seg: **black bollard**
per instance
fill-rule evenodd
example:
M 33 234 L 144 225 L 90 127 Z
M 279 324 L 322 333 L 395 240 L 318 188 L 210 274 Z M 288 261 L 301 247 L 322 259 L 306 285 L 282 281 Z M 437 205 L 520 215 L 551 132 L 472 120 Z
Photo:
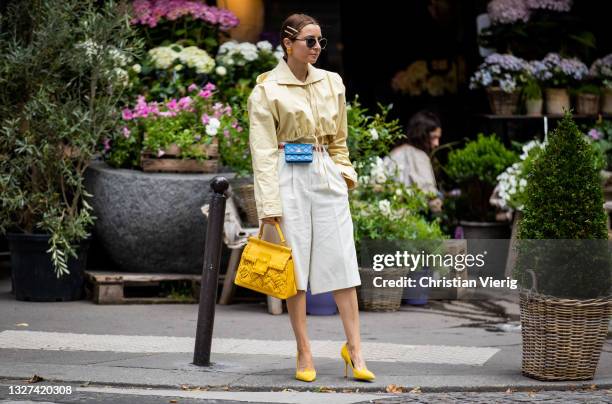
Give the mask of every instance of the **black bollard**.
M 201 284 L 194 356 L 194 364 L 200 366 L 210 366 L 210 358 L 217 291 L 219 268 L 220 264 L 226 200 L 225 193 L 229 186 L 228 180 L 224 177 L 215 177 L 211 182 L 212 195 L 209 210 L 204 256 L 204 261 Z

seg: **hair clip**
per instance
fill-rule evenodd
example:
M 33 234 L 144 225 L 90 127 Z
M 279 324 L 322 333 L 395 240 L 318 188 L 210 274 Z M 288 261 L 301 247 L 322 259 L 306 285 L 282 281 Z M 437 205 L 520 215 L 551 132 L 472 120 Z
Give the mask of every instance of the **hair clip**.
M 287 26 L 284 31 L 287 34 L 291 36 L 297 34 L 299 31 L 296 29 L 290 26 Z M 292 31 L 289 31 L 290 30 Z

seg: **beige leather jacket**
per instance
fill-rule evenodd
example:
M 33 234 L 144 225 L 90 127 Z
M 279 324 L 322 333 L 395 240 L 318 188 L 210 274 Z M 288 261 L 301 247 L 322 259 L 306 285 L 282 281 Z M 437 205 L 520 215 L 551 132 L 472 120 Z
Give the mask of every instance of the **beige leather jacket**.
M 250 125 L 249 140 L 254 176 L 255 196 L 259 218 L 278 216 L 282 216 L 282 209 L 279 188 L 278 174 L 279 142 L 290 142 L 327 144 L 330 157 L 338 166 L 350 191 L 356 187 L 358 179 L 357 174 L 350 160 L 346 143 L 347 137 L 347 120 L 345 90 L 341 77 L 336 73 L 316 68 L 309 64 L 307 78 L 304 83 L 296 78 L 285 61 L 282 58 L 278 65 L 272 70 L 258 76 L 257 83 L 248 99 L 248 109 Z

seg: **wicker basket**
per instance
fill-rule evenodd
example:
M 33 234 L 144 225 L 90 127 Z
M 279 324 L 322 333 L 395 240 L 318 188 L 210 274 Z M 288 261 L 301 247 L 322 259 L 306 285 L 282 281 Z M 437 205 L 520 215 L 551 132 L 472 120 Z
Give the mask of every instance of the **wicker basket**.
M 250 184 L 244 184 L 240 185 L 235 188 L 236 193 L 239 199 L 241 209 L 245 212 L 247 221 L 246 225 L 249 227 L 259 227 L 259 223 L 257 210 L 254 193 L 254 186 L 251 182 Z
M 518 105 L 520 93 L 516 91 L 511 93 L 504 92 L 501 88 L 497 87 L 490 87 L 486 89 L 486 90 L 491 110 L 493 114 L 498 115 L 511 115 L 515 114 Z
M 404 287 L 374 287 L 374 278 L 379 276 L 383 279 L 394 279 L 398 280 L 407 275 L 408 271 L 404 268 L 396 269 L 385 269 L 381 271 L 375 271 L 370 268 L 359 268 L 361 280 L 361 285 L 357 287 L 358 305 L 361 310 L 368 311 L 397 311 L 400 307 Z
M 523 347 L 522 372 L 525 376 L 544 381 L 579 380 L 588 380 L 593 379 L 607 332 L 612 300 L 608 298 L 584 300 L 562 299 L 534 293 L 522 292 L 520 296 L 520 305 Z
M 583 94 L 578 94 L 576 99 L 577 103 L 577 113 L 584 115 L 597 115 L 599 111 L 600 96 L 596 94 L 591 94 L 585 93 Z

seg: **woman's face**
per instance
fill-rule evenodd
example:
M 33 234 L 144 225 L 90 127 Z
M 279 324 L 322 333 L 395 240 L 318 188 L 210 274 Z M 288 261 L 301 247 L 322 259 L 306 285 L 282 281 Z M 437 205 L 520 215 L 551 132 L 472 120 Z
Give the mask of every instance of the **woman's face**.
M 442 134 L 442 131 L 440 127 L 439 127 L 434 130 L 430 132 L 430 145 L 432 150 L 438 147 L 439 146 L 439 142 Z
M 287 49 L 292 47 L 292 53 L 287 58 L 292 58 L 302 63 L 308 63 L 312 64 L 316 63 L 321 52 L 321 47 L 318 40 L 317 40 L 313 48 L 307 48 L 307 41 L 303 40 L 309 37 L 313 37 L 319 39 L 321 38 L 321 31 L 319 26 L 314 24 L 309 24 L 304 26 L 293 41 L 287 38 L 283 39 Z

